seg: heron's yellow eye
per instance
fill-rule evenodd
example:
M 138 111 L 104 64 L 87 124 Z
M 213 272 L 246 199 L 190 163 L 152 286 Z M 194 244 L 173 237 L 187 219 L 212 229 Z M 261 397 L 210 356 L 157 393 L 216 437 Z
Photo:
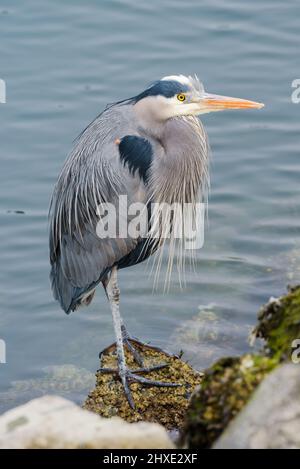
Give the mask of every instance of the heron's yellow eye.
M 185 101 L 186 97 L 185 94 L 181 93 L 177 95 L 177 99 L 182 102 Z

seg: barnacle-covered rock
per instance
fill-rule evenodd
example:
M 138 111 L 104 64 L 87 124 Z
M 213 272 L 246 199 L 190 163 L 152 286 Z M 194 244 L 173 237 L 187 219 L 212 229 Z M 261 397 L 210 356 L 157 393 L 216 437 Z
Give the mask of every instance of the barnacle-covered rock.
M 139 346 L 139 350 L 145 361 L 145 366 L 153 366 L 163 362 L 167 363 L 167 367 L 143 375 L 150 379 L 181 384 L 183 386 L 171 388 L 151 387 L 144 386 L 138 383 L 132 383 L 130 386 L 135 404 L 135 410 L 131 409 L 125 396 L 121 382 L 116 375 L 97 372 L 96 377 L 96 387 L 89 394 L 83 407 L 104 417 L 120 416 L 128 422 L 147 421 L 160 423 L 169 429 L 177 429 L 181 427 L 191 394 L 202 381 L 202 374 L 194 370 L 190 366 L 177 357 L 168 355 L 161 351 Z M 108 368 L 117 368 L 116 353 L 115 348 L 103 356 L 102 366 Z M 133 370 L 138 368 L 131 355 L 126 351 L 127 366 Z

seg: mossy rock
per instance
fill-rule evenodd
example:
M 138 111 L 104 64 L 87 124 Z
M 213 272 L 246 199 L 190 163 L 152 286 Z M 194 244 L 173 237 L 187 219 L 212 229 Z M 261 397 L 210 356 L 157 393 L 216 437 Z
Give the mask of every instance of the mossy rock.
M 200 388 L 192 397 L 190 405 L 187 412 L 185 424 L 183 430 L 182 444 L 191 448 L 209 448 L 236 414 L 242 409 L 254 390 L 267 374 L 275 368 L 277 361 L 271 358 L 251 354 L 240 357 L 228 358 L 224 358 L 218 361 L 209 369 L 205 371 L 205 376 Z
M 265 342 L 263 350 L 259 353 L 221 359 L 205 372 L 205 376 L 200 388 L 192 397 L 188 410 L 182 434 L 181 444 L 193 448 L 209 448 L 230 422 L 250 399 L 253 392 L 267 374 L 282 362 L 289 360 L 292 350 L 292 341 L 300 337 L 300 286 L 289 289 L 288 294 L 277 299 L 271 299 L 268 304 L 262 307 L 258 314 L 258 326 L 253 330 L 252 338 L 261 337 Z
M 254 337 L 258 337 L 264 339 L 265 343 L 265 353 L 270 356 L 276 357 L 279 362 L 289 360 L 292 352 L 292 342 L 296 339 L 300 339 L 300 286 L 290 287 L 288 294 L 277 299 L 272 299 L 259 311 L 258 318 L 259 323 L 253 332 Z
M 160 423 L 168 429 L 178 429 L 182 426 L 191 394 L 202 381 L 202 374 L 196 371 L 189 365 L 177 357 L 166 354 L 160 351 L 138 346 L 139 350 L 145 360 L 145 366 L 152 366 L 165 362 L 168 366 L 143 375 L 150 379 L 167 382 L 173 382 L 183 385 L 179 387 L 150 387 L 135 383 L 129 384 L 135 404 L 135 410 L 131 409 L 126 399 L 122 385 L 116 375 L 97 372 L 95 389 L 90 392 L 83 407 L 104 417 L 118 416 L 129 422 L 146 421 Z M 116 368 L 117 363 L 115 347 L 103 356 L 102 367 L 107 368 Z M 138 368 L 130 353 L 125 351 L 128 368 L 133 370 Z

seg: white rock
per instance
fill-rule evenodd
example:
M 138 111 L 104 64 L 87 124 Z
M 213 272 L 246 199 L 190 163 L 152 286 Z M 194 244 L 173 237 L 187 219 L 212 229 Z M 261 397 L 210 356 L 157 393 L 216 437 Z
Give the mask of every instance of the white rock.
M 278 368 L 265 378 L 256 391 L 250 401 L 231 423 L 214 445 L 213 449 L 287 449 L 300 448 L 300 365 L 292 364 L 286 364 Z
M 0 448 L 83 448 L 122 449 L 129 448 L 133 449 L 142 448 L 146 449 L 155 448 L 175 448 L 164 428 L 160 424 L 142 422 L 130 424 L 117 417 L 106 419 L 88 411 L 82 409 L 72 402 L 57 396 L 44 396 L 9 411 L 0 416 Z

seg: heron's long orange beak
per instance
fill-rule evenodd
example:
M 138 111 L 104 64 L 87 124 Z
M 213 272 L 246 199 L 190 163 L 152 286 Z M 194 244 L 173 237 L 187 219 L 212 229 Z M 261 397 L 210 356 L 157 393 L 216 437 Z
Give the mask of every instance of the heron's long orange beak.
M 236 98 L 218 95 L 210 94 L 206 93 L 202 99 L 202 104 L 211 111 L 214 111 L 230 109 L 259 109 L 265 106 L 262 103 Z

